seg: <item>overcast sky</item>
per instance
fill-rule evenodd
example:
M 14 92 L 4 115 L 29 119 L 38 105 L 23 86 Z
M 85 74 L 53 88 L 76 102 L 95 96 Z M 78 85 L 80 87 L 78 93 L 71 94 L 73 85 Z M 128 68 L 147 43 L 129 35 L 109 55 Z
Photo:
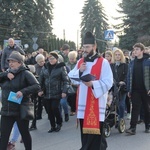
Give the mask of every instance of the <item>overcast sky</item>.
M 53 29 L 54 27 L 53 33 L 57 35 L 57 37 L 62 38 L 63 38 L 63 30 L 65 30 L 65 34 L 66 40 L 70 40 L 76 42 L 77 44 L 77 31 L 79 31 L 79 37 L 80 35 L 80 29 L 81 17 L 80 12 L 81 12 L 84 5 L 84 0 L 53 0 L 54 8 L 53 14 L 54 12 Z M 101 0 L 101 2 L 103 6 L 104 7 L 110 23 L 115 23 L 117 22 L 112 19 L 111 20 L 111 16 L 118 16 L 118 13 L 116 12 L 116 8 L 118 8 L 117 3 L 122 0 Z

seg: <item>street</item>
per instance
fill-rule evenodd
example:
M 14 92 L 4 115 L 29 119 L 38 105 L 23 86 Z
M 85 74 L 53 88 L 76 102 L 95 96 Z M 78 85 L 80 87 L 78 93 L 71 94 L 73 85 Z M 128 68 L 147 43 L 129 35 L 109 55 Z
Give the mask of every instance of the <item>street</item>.
M 42 120 L 38 120 L 37 125 L 38 130 L 31 131 L 32 138 L 33 142 L 33 150 L 79 150 L 80 146 L 81 146 L 80 137 L 80 132 L 79 127 L 77 130 L 76 127 L 76 116 L 71 116 L 69 121 L 67 122 L 63 122 L 63 125 L 61 131 L 56 133 L 57 132 L 51 133 L 47 133 L 50 127 L 49 122 L 47 118 L 47 116 L 44 112 L 43 118 Z M 107 138 L 108 148 L 107 150 L 150 150 L 150 134 L 144 132 L 145 129 L 144 124 L 139 124 L 141 125 L 137 125 L 137 131 L 136 135 L 134 135 L 130 136 L 125 133 L 120 134 L 117 129 L 116 130 L 113 126 L 110 137 Z M 18 150 L 24 150 L 24 146 L 20 142 L 20 137 L 15 148 Z M 129 125 L 129 120 L 126 120 L 126 126 L 128 129 Z

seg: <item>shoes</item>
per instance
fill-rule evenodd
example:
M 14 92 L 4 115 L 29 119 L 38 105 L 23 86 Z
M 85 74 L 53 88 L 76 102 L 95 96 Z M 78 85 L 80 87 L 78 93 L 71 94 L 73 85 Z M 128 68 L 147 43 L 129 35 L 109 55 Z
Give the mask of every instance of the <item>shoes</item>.
M 145 125 L 145 133 L 150 133 L 150 125 Z
M 23 141 L 21 137 L 20 143 L 23 143 Z
M 131 135 L 135 135 L 136 133 L 136 128 L 131 128 L 130 126 L 130 128 L 125 131 L 125 132 L 130 134 Z
M 65 120 L 67 123 L 69 119 L 69 115 L 67 114 L 65 114 Z
M 48 133 L 52 133 L 53 132 L 57 130 L 55 129 L 57 128 L 53 127 L 48 131 Z
M 136 123 L 139 124 L 144 123 L 144 120 L 140 120 Z
M 59 124 L 61 125 L 58 124 L 55 130 L 55 132 L 59 132 L 61 130 L 61 126 L 63 125 Z
M 30 125 L 32 126 L 29 128 L 29 131 L 37 130 L 37 127 L 35 126 Z
M 15 150 L 15 144 L 14 144 L 10 142 L 9 142 L 7 146 L 7 150 Z
M 145 133 L 150 133 L 150 128 L 146 128 L 145 131 Z
M 70 116 L 74 116 L 76 113 L 75 112 L 71 112 L 70 115 Z
M 129 121 L 131 118 L 131 114 L 129 113 L 128 112 L 126 117 Z

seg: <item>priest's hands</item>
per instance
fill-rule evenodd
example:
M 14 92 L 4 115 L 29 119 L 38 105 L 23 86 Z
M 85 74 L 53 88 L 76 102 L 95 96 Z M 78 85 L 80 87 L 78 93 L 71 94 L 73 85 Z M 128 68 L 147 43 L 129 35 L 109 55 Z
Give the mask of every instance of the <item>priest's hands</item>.
M 80 72 L 82 72 L 86 70 L 86 63 L 84 62 L 82 63 L 81 63 L 80 67 L 79 71 L 80 69 Z
M 90 82 L 83 82 L 86 86 L 91 87 L 93 87 L 93 85 L 92 81 L 88 81 Z

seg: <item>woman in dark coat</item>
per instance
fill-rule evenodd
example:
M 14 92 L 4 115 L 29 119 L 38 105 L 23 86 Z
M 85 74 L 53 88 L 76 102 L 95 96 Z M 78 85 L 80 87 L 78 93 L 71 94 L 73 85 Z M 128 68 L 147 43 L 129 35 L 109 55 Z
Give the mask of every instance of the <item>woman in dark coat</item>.
M 28 128 L 29 124 L 29 120 L 21 120 L 20 117 L 20 105 L 16 103 L 8 101 L 8 98 L 11 91 L 16 93 L 16 94 L 18 98 L 23 97 L 22 102 L 26 102 L 30 100 L 30 95 L 36 92 L 40 89 L 39 83 L 38 82 L 32 73 L 24 66 L 23 61 L 24 60 L 22 55 L 18 52 L 12 52 L 8 59 L 9 63 L 9 68 L 7 71 L 0 73 L 0 82 L 2 90 L 2 99 L 1 118 L 1 137 L 0 150 L 6 150 L 9 138 L 14 122 L 17 122 L 18 127 L 25 145 L 25 149 L 27 150 L 31 150 L 32 148 L 32 142 L 30 134 Z
M 111 66 L 113 74 L 113 77 L 116 83 L 116 84 L 120 90 L 118 94 L 119 95 L 119 99 L 118 110 L 119 119 L 123 119 L 124 118 L 125 106 L 125 100 L 127 93 L 126 88 L 127 80 L 127 76 L 128 66 L 125 62 L 125 58 L 122 51 L 120 49 L 116 49 L 113 53 L 112 62 Z
M 67 91 L 69 84 L 69 79 L 67 73 L 66 68 L 64 63 L 59 63 L 58 60 L 58 54 L 55 52 L 50 52 L 49 61 L 47 64 L 45 64 L 41 71 L 39 79 L 42 89 L 42 91 L 37 94 L 41 97 L 44 93 L 44 98 L 46 102 L 46 107 L 48 115 L 49 121 L 50 119 L 51 129 L 47 132 L 50 133 L 54 131 L 58 132 L 61 128 L 62 122 L 61 116 L 59 108 L 60 104 L 60 99 L 66 97 Z M 56 122 L 55 120 L 56 118 Z

